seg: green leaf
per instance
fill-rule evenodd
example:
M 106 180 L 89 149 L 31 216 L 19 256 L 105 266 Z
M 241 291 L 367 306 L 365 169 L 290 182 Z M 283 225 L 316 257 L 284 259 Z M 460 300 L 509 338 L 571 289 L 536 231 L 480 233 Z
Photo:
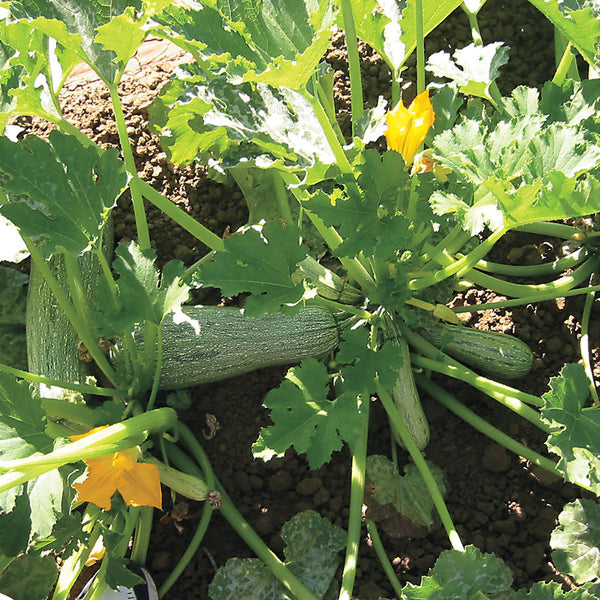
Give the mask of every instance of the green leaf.
M 335 3 L 330 0 L 279 0 L 236 2 L 229 0 L 214 0 L 201 5 L 193 5 L 186 8 L 171 7 L 156 17 L 156 22 L 169 31 L 169 37 L 174 36 L 174 41 L 204 61 L 204 66 L 215 74 L 223 70 L 230 81 L 260 81 L 268 84 L 298 89 L 304 86 L 313 73 L 328 46 L 335 19 Z
M 14 600 L 44 600 L 50 593 L 58 576 L 58 572 L 55 558 L 51 556 L 42 557 L 34 555 L 25 554 L 15 559 L 0 575 L 0 591 Z
M 286 545 L 284 549 L 286 565 L 317 598 L 323 598 L 331 583 L 339 564 L 338 552 L 345 546 L 345 534 L 343 530 L 325 520 L 313 511 L 307 511 L 293 517 L 283 526 L 281 535 Z M 269 568 L 258 559 L 242 559 L 234 558 L 228 560 L 224 567 L 219 568 L 209 587 L 209 594 L 212 600 L 254 600 L 258 598 L 266 600 L 292 600 L 289 590 L 274 576 Z
M 600 407 L 584 407 L 589 395 L 589 383 L 583 366 L 576 364 L 567 364 L 562 369 L 559 377 L 555 377 L 550 380 L 550 391 L 543 395 L 544 405 L 541 410 L 541 417 L 551 430 L 545 444 L 549 450 L 560 457 L 557 467 L 568 481 L 582 485 L 591 489 L 600 496 Z
M 510 600 L 593 600 L 598 598 L 598 595 L 592 591 L 588 593 L 587 588 L 591 586 L 583 586 L 575 590 L 563 591 L 561 584 L 555 581 L 547 582 L 537 582 L 528 590 L 523 589 L 516 592 L 510 596 Z
M 416 466 L 412 463 L 405 465 L 405 473 L 402 477 L 398 472 L 396 466 L 385 456 L 377 455 L 367 456 L 367 475 L 373 486 L 372 495 L 379 504 L 392 504 L 398 513 L 407 517 L 412 521 L 429 529 L 434 522 L 433 512 L 434 505 L 423 479 Z M 442 494 L 446 493 L 442 470 L 428 460 L 428 465 Z
M 116 249 L 113 267 L 119 277 L 116 283 L 120 302 L 120 310 L 111 309 L 111 301 L 108 297 L 102 302 L 105 318 L 111 324 L 105 326 L 108 331 L 129 332 L 135 324 L 147 320 L 157 325 L 161 324 L 166 315 L 180 307 L 188 298 L 189 287 L 182 282 L 181 277 L 185 269 L 181 261 L 171 260 L 165 265 L 161 276 L 155 263 L 156 255 L 155 250 L 143 250 L 134 242 L 121 242 Z
M 563 509 L 558 518 L 560 524 L 551 532 L 550 545 L 553 550 L 552 555 L 553 562 L 559 571 L 572 577 L 576 583 L 581 584 L 600 579 L 600 506 L 593 501 L 583 498 L 567 504 Z
M 365 327 L 352 330 L 345 331 L 336 356 L 336 361 L 342 365 L 343 386 L 345 391 L 350 391 L 356 395 L 367 393 L 375 393 L 375 379 L 378 379 L 383 386 L 389 389 L 393 388 L 397 378 L 397 373 L 403 361 L 396 345 L 392 343 L 387 343 L 377 350 L 371 349 L 369 332 Z
M 397 254 L 411 245 L 409 233 L 410 221 L 400 213 L 406 192 L 408 176 L 402 156 L 393 150 L 380 155 L 376 150 L 369 149 L 362 153 L 356 172 L 361 194 L 351 193 L 343 194 L 338 188 L 328 193 L 321 189 L 304 203 L 307 209 L 317 214 L 326 225 L 336 227 L 344 241 L 332 252 L 336 256 L 354 256 L 364 251 L 367 255 L 377 254 L 384 259 Z
M 404 64 L 416 48 L 416 11 L 417 3 L 413 0 L 351 0 L 353 16 L 358 37 L 366 42 L 380 54 L 392 72 L 394 78 L 398 79 Z M 438 2 L 423 2 L 422 7 L 422 15 L 424 35 L 426 36 L 460 5 L 460 0 L 442 0 Z
M 0 372 L 0 459 L 4 461 L 13 460 L 29 456 L 36 452 L 46 453 L 52 450 L 53 439 L 45 434 L 46 416 L 39 399 L 32 394 L 32 389 L 27 381 L 17 381 L 13 376 Z
M 477 600 L 505 592 L 509 592 L 512 581 L 512 576 L 509 568 L 499 558 L 492 554 L 482 554 L 480 550 L 474 546 L 468 545 L 463 552 L 452 549 L 441 553 L 434 566 L 422 580 L 420 587 L 409 583 L 403 589 L 403 598 L 410 600 Z
M 295 170 L 311 168 L 316 162 L 331 166 L 336 161 L 321 126 L 309 102 L 301 93 L 285 87 L 273 87 L 263 83 L 249 83 L 233 84 L 224 77 L 219 77 L 207 82 L 189 67 L 189 75 L 182 73 L 178 82 L 162 100 L 170 106 L 167 117 L 166 108 L 159 110 L 161 100 L 155 105 L 154 114 L 164 134 L 163 140 L 170 149 L 174 161 L 184 162 L 197 158 L 202 161 L 217 158 L 223 163 L 221 168 L 255 160 L 258 166 L 266 167 L 276 160 L 283 168 Z
M 0 138 L 0 181 L 9 198 L 9 202 L 0 207 L 0 212 L 17 226 L 23 235 L 31 238 L 39 244 L 46 258 L 61 248 L 76 256 L 91 247 L 99 244 L 100 233 L 126 182 L 125 170 L 116 150 L 104 151 L 95 146 L 84 146 L 73 136 L 51 131 L 48 143 L 32 135 L 18 143 L 12 143 L 6 138 Z
M 99 0 L 92 2 L 85 0 L 72 0 L 68 3 L 57 0 L 14 0 L 9 7 L 11 20 L 28 19 L 32 30 L 38 31 L 56 39 L 58 43 L 84 60 L 108 82 L 113 82 L 119 70 L 123 68 L 131 49 L 130 35 L 136 40 L 140 39 L 137 31 L 143 27 L 147 18 L 142 9 L 143 4 L 141 0 Z M 122 18 L 111 24 L 112 19 L 128 11 L 129 16 L 134 14 L 129 7 L 136 11 L 137 22 L 132 21 L 129 26 L 123 27 L 127 19 Z M 109 49 L 105 49 L 96 37 L 101 26 L 105 26 L 99 39 L 107 44 Z M 151 8 L 159 6 L 165 2 L 149 2 Z M 120 47 L 124 48 L 117 53 L 112 49 Z
M 225 296 L 232 296 L 245 292 L 254 294 L 246 299 L 245 308 L 248 314 L 257 315 L 269 312 L 278 312 L 282 306 L 299 304 L 304 292 L 304 286 L 292 277 L 297 265 L 307 256 L 307 248 L 300 244 L 300 232 L 297 227 L 277 221 L 270 221 L 261 226 L 253 227 L 229 237 L 225 240 L 225 250 L 214 254 L 214 260 L 201 266 L 194 277 L 204 285 L 219 287 Z
M 597 69 L 599 64 L 599 57 L 600 21 L 596 5 L 592 3 L 582 2 L 578 0 L 570 2 L 549 2 L 545 0 L 530 0 L 531 3 L 553 23 L 554 27 L 573 43 L 588 63 Z M 591 7 L 596 6 L 595 10 Z
M 329 461 L 333 452 L 341 449 L 344 441 L 352 444 L 358 439 L 361 429 L 361 421 L 356 396 L 352 394 L 343 394 L 334 400 L 328 400 L 330 381 L 325 365 L 312 358 L 306 358 L 300 365 L 289 370 L 283 383 L 276 389 L 268 393 L 263 405 L 271 410 L 270 417 L 274 424 L 261 430 L 259 437 L 253 446 L 253 455 L 264 460 L 269 460 L 275 456 L 281 456 L 292 445 L 298 453 L 305 453 L 311 469 L 315 469 Z
M 454 63 L 447 52 L 441 51 L 431 55 L 425 68 L 436 76 L 449 78 L 456 83 L 463 94 L 481 97 L 493 101 L 489 91 L 490 86 L 500 74 L 500 67 L 508 62 L 508 48 L 503 46 L 503 42 L 496 42 L 484 46 L 480 46 L 473 43 L 461 49 L 455 50 L 453 54 Z

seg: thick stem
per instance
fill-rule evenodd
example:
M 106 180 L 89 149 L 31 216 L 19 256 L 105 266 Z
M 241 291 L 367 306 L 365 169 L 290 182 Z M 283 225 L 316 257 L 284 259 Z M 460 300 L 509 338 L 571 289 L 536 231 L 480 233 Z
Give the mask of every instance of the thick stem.
M 352 11 L 352 6 L 350 0 L 341 0 L 341 10 L 343 18 L 344 27 L 349 69 L 351 92 L 352 130 L 353 137 L 355 134 L 355 122 L 362 116 L 363 110 L 363 95 L 360 65 L 360 59 L 358 49 L 358 43 Z
M 369 415 L 369 401 L 363 402 L 362 429 L 360 437 L 352 449 L 352 462 L 351 491 L 348 521 L 346 552 L 341 585 L 339 596 L 339 600 L 351 600 L 357 568 L 362 519 L 362 512 L 366 475 L 366 465 Z
M 127 132 L 127 128 L 120 98 L 116 84 L 107 83 L 110 94 L 122 152 L 126 168 L 132 178 L 137 178 L 137 169 L 129 138 Z M 134 186 L 130 186 L 131 197 L 133 206 L 137 230 L 139 247 L 143 250 L 151 248 L 149 230 L 142 197 L 138 188 Z

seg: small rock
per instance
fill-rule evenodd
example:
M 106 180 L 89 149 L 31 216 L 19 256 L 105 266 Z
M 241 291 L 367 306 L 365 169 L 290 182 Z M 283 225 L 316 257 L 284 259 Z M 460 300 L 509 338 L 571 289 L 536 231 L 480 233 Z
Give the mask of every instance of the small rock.
M 269 488 L 273 493 L 278 494 L 284 492 L 288 490 L 292 487 L 293 483 L 292 476 L 288 471 L 282 470 L 278 470 L 270 477 L 269 482 Z
M 507 450 L 503 447 L 494 443 L 490 443 L 485 449 L 482 461 L 482 465 L 489 470 L 496 473 L 503 473 L 509 470 L 511 466 L 511 458 Z
M 297 484 L 295 489 L 297 493 L 303 496 L 308 496 L 316 493 L 322 486 L 322 481 L 320 478 L 312 477 L 307 478 L 303 479 Z

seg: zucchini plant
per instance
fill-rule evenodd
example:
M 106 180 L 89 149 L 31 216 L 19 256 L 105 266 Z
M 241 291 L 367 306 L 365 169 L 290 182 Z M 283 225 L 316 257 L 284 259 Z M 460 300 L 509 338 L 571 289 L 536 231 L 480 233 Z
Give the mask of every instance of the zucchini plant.
M 587 351 L 582 353 L 583 367 L 569 365 L 543 399 L 505 383 L 526 376 L 532 364 L 532 352 L 520 339 L 461 326 L 458 313 L 488 309 L 489 305 L 449 308 L 457 291 L 476 286 L 509 298 L 490 305 L 505 307 L 585 293 L 589 307 L 599 286 L 587 285 L 599 264 L 594 231 L 566 223 L 599 211 L 598 79 L 569 80 L 575 47 L 594 70 L 597 38 L 567 26 L 572 18 L 585 19 L 588 9 L 563 9 L 554 0 L 539 7 L 570 40 L 553 80 L 540 91 L 522 86 L 503 98 L 495 82 L 508 57 L 503 44 L 484 45 L 480 36 L 453 58 L 443 53 L 425 60 L 424 37 L 461 3 L 456 1 L 391 3 L 344 0 L 282 0 L 260 3 L 142 1 L 109 5 L 52 1 L 2 3 L 2 126 L 20 114 L 41 117 L 55 126 L 48 139 L 0 137 L 0 213 L 17 227 L 30 253 L 32 264 L 27 316 L 29 371 L 0 364 L 0 519 L 7 524 L 17 513 L 28 525 L 11 546 L 0 550 L 13 573 L 58 548 L 64 559 L 52 598 L 66 599 L 96 545 L 106 553 L 86 599 L 101 597 L 105 588 L 136 583 L 127 561 L 143 563 L 150 538 L 152 507 L 161 507 L 160 483 L 206 505 L 190 550 L 158 592 L 166 594 L 203 538 L 213 510 L 220 509 L 269 570 L 272 581 L 300 600 L 323 597 L 336 573 L 339 534 L 311 515 L 295 522 L 329 537 L 326 576 L 318 585 L 270 551 L 238 513 L 215 476 L 201 446 L 171 407 L 157 407 L 158 390 L 190 387 L 272 365 L 293 363 L 280 387 L 264 398 L 274 424 L 262 430 L 252 452 L 265 461 L 293 447 L 316 469 L 346 442 L 352 452 L 352 488 L 339 599 L 353 597 L 365 482 L 382 462 L 367 456 L 369 405 L 375 395 L 389 416 L 391 456 L 397 463 L 396 443 L 409 453 L 423 494 L 415 502 L 431 514 L 434 507 L 448 535 L 452 561 L 464 556 L 480 569 L 485 559 L 461 540 L 444 501 L 442 476 L 423 454 L 431 433 L 418 396 L 424 391 L 509 450 L 597 495 L 600 491 L 597 441 L 588 435 L 563 435 L 565 429 L 584 430 L 595 407 L 584 408 L 589 392 L 596 398 Z M 194 60 L 181 66 L 150 109 L 152 125 L 172 163 L 201 161 L 214 179 L 238 183 L 250 211 L 247 226 L 221 239 L 145 182 L 136 167 L 119 91 L 126 65 L 149 34 L 179 44 Z M 71 69 L 84 60 L 110 91 L 121 149 L 103 150 L 63 117 L 59 93 Z M 481 419 L 442 388 L 432 372 L 465 381 L 543 430 L 558 462 L 518 443 Z M 493 263 L 493 247 L 513 230 L 567 238 L 571 246 L 561 260 L 532 267 Z M 173 259 L 158 269 L 145 209 L 150 202 L 210 250 L 192 266 Z M 334 100 L 332 71 L 322 60 L 335 27 L 345 30 L 351 91 L 351 131 L 342 131 Z M 390 68 L 390 100 L 364 108 L 358 40 L 371 44 Z M 138 240 L 112 244 L 111 212 L 125 190 L 131 194 Z M 243 302 L 243 308 L 189 306 L 190 289 L 213 286 Z M 237 561 L 220 569 L 210 592 L 214 600 L 227 597 L 227 582 L 246 575 Z M 403 68 L 414 51 L 417 63 L 416 97 L 406 105 L 400 94 Z M 412 597 L 386 563 L 374 522 L 366 523 L 397 596 Z M 470 1 L 463 6 L 477 35 L 477 12 Z M 564 389 L 580 388 L 574 413 Z M 385 137 L 388 149 L 380 152 L 372 144 Z M 426 90 L 425 71 L 437 78 Z

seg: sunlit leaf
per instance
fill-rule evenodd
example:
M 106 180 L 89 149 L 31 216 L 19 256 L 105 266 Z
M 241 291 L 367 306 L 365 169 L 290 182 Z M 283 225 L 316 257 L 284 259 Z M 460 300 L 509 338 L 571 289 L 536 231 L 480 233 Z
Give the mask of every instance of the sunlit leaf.
M 304 285 L 293 278 L 297 263 L 307 256 L 307 247 L 300 244 L 300 231 L 294 226 L 285 224 L 279 221 L 269 221 L 261 227 L 248 229 L 243 232 L 228 237 L 225 241 L 225 250 L 216 253 L 212 262 L 201 265 L 196 276 L 203 285 L 219 287 L 225 296 L 233 296 L 247 291 L 253 295 L 247 298 L 245 306 L 247 313 L 256 315 L 268 312 L 277 312 L 283 305 L 295 305 L 300 301 L 304 293 Z
M 283 383 L 277 388 L 269 393 L 265 399 L 264 406 L 271 409 L 270 417 L 274 424 L 261 430 L 259 437 L 253 446 L 254 455 L 268 461 L 275 456 L 281 456 L 292 445 L 298 453 L 305 453 L 310 466 L 314 469 L 329 461 L 333 452 L 341 449 L 343 442 L 354 443 L 360 434 L 360 425 L 361 421 L 355 394 L 344 394 L 333 400 L 328 399 L 330 378 L 324 365 L 312 358 L 307 358 L 297 367 L 290 369 Z
M 73 136 L 52 131 L 48 142 L 34 136 L 29 136 L 19 143 L 10 142 L 7 138 L 0 138 L 0 181 L 10 200 L 0 208 L 0 212 L 17 226 L 21 233 L 33 239 L 40 245 L 46 258 L 61 248 L 76 256 L 93 246 L 98 246 L 101 231 L 126 182 L 125 170 L 116 150 L 104 151 L 95 146 L 84 146 Z

